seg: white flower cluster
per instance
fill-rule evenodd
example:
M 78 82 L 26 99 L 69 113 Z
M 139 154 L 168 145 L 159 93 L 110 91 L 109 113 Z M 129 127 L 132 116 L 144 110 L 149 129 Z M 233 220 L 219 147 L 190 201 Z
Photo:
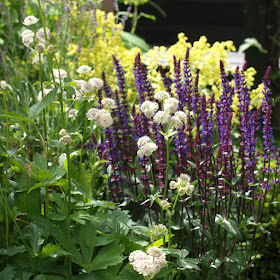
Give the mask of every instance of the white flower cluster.
M 68 132 L 64 129 L 62 129 L 59 131 L 59 135 L 62 136 L 59 140 L 62 144 L 67 145 L 67 144 L 71 144 L 72 142 L 71 136 L 66 133 Z
M 156 102 L 148 101 L 144 101 L 141 106 L 141 108 L 140 106 L 142 112 L 144 113 L 147 118 L 152 118 L 154 115 L 156 110 L 158 110 L 159 106 Z
M 179 100 L 170 96 L 168 92 L 162 91 L 157 91 L 154 96 L 157 100 L 163 103 L 163 110 L 157 111 L 159 108 L 158 102 L 148 101 L 143 102 L 140 108 L 147 118 L 153 118 L 153 120 L 156 124 L 169 125 L 175 128 L 175 129 L 179 129 L 183 127 L 187 120 L 186 114 L 182 111 L 177 111 L 179 103 Z
M 140 250 L 133 251 L 129 256 L 129 261 L 132 266 L 133 266 L 134 270 L 141 274 L 145 277 L 146 276 L 150 277 L 152 279 L 161 269 L 161 268 L 165 267 L 167 263 L 165 253 L 159 248 L 154 246 L 147 249 L 147 253 L 144 252 Z
M 101 127 L 106 128 L 110 127 L 113 123 L 113 119 L 110 112 L 108 110 L 104 109 L 91 108 L 87 113 L 88 120 L 90 120 L 95 121 L 96 125 Z
M 11 88 L 9 84 L 4 80 L 0 81 L 0 88 L 3 89 L 8 88 L 6 87 Z
M 150 240 L 152 244 L 153 242 L 162 238 L 167 235 L 168 235 L 168 230 L 166 226 L 162 224 L 160 224 L 152 226 L 149 234 L 150 236 Z
M 41 27 L 36 33 L 36 36 L 33 31 L 29 29 L 25 30 L 22 34 L 22 41 L 25 46 L 29 48 L 31 48 L 32 47 L 35 40 L 37 41 L 37 45 L 35 47 L 35 51 L 38 53 L 43 54 L 45 50 L 50 53 L 54 52 L 54 46 L 50 44 L 49 44 L 48 40 L 49 41 L 51 37 L 51 33 L 49 29 L 45 27 L 46 28 Z M 39 21 L 39 19 L 33 16 L 29 16 L 24 19 L 23 24 L 27 26 L 29 26 L 35 24 Z M 38 64 L 39 59 L 35 57 L 32 63 L 33 64 Z
M 76 71 L 80 74 L 85 74 L 89 73 L 92 69 L 92 68 L 86 65 L 83 65 L 79 67 Z
M 101 102 L 103 106 L 108 108 L 109 109 L 114 109 L 116 108 L 115 101 L 113 99 L 109 98 L 103 98 Z
M 48 89 L 44 88 L 43 91 L 43 96 L 42 95 L 42 91 L 40 91 L 37 97 L 38 101 L 41 102 L 43 97 L 45 97 L 52 89 Z
M 178 181 L 171 181 L 170 184 L 170 189 L 177 189 L 179 194 L 180 195 L 182 196 L 186 194 L 186 195 L 190 196 L 193 193 L 194 189 L 194 185 L 191 185 L 190 182 L 190 176 L 187 174 L 181 174 L 177 180 Z
M 75 119 L 76 118 L 78 114 L 78 110 L 74 109 L 71 109 L 69 112 L 69 118 L 71 118 Z
M 53 69 L 53 74 L 55 79 L 63 79 L 67 77 L 67 72 L 65 70 L 61 69 Z
M 74 88 L 75 92 L 75 99 L 77 100 L 81 99 L 82 95 L 87 95 L 87 96 L 91 95 L 94 91 L 94 90 L 98 90 L 102 88 L 103 86 L 103 81 L 100 79 L 96 78 L 92 78 L 87 82 L 84 80 L 74 80 L 78 88 Z M 84 65 L 84 67 L 89 67 L 85 65 Z
M 144 156 L 148 157 L 152 155 L 152 153 L 158 149 L 158 146 L 154 143 L 151 140 L 148 136 L 144 136 L 140 138 L 139 138 L 138 142 L 137 142 L 139 150 L 138 149 L 137 155 L 140 157 L 144 157 Z

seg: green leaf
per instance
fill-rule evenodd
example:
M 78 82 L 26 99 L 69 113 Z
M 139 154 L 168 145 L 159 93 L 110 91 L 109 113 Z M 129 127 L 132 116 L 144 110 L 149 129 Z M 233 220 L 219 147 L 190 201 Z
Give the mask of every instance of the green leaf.
M 89 267 L 89 271 L 93 271 L 101 269 L 105 269 L 110 266 L 116 265 L 122 262 L 125 258 L 126 257 L 121 256 L 124 250 L 124 246 L 122 245 L 115 247 L 115 242 L 113 243 L 103 247 L 99 252 L 92 262 Z
M 47 171 L 47 164 L 46 157 L 42 155 L 41 155 L 38 153 L 36 153 L 34 157 L 33 161 L 35 165 L 38 169 L 42 169 L 46 171 Z
M 243 41 L 245 42 L 239 46 L 241 47 L 239 47 L 238 52 L 240 53 L 244 52 L 251 47 L 255 47 L 262 53 L 267 53 L 268 51 L 262 47 L 262 46 L 256 38 L 247 38 Z
M 36 118 L 45 107 L 53 102 L 57 100 L 57 89 L 53 89 L 55 90 L 50 91 L 46 96 L 42 98 L 42 101 L 38 103 L 33 105 L 30 109 L 30 117 L 32 118 Z
M 120 273 L 116 279 L 117 280 L 143 280 L 144 278 L 143 276 L 139 274 L 133 269 L 132 265 L 129 264 L 128 263 Z
M 121 37 L 125 47 L 128 49 L 132 49 L 133 47 L 137 47 L 143 51 L 146 52 L 150 49 L 150 47 L 145 41 L 145 40 L 134 34 L 132 34 L 128 32 L 123 31 L 121 34 Z
M 49 233 L 48 234 L 48 229 L 47 229 L 37 226 L 37 224 L 33 223 L 31 223 L 29 227 L 28 235 L 33 251 L 34 256 L 36 256 L 45 240 Z
M 242 236 L 235 221 L 231 219 L 226 219 L 221 216 L 222 215 L 217 214 L 215 218 L 215 223 L 222 226 L 228 233 L 229 233 L 233 236 L 239 239 L 240 240 L 242 240 Z
M 91 221 L 87 221 L 84 225 L 80 227 L 79 237 L 82 255 L 84 264 L 89 265 L 92 261 L 93 254 L 96 241 L 96 229 L 95 224 Z
M 47 275 L 41 274 L 39 275 L 38 275 L 33 279 L 36 280 L 48 280 L 48 279 Z
M 45 258 L 53 255 L 56 251 L 60 251 L 61 249 L 60 245 L 58 244 L 52 244 L 48 243 L 47 245 L 43 247 L 41 252 L 39 253 L 39 257 L 41 258 Z
M 12 119 L 15 122 L 25 121 L 26 122 L 34 122 L 34 120 L 26 118 L 27 117 L 22 117 L 22 116 L 16 113 L 11 112 L 7 112 L 8 119 Z M 6 118 L 6 113 L 2 111 L 1 110 L 0 118 Z
M 23 244 L 22 246 L 13 246 L 8 248 L 4 248 L 0 249 L 0 255 L 4 255 L 11 256 L 16 255 L 16 254 L 25 252 L 25 248 Z
M 0 272 L 0 279 L 7 280 L 13 280 L 14 278 L 15 271 L 15 267 L 14 267 L 10 265 L 7 266 L 7 267 Z
M 153 15 L 142 12 L 139 14 L 139 16 L 144 17 L 153 21 L 156 21 L 156 17 Z

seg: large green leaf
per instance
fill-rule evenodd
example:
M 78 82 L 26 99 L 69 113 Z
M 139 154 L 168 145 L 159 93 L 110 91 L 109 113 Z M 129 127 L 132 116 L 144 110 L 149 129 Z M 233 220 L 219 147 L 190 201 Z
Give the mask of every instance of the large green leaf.
M 228 233 L 237 238 L 240 240 L 242 240 L 242 236 L 238 228 L 237 224 L 234 220 L 230 219 L 226 219 L 222 216 L 219 214 L 217 214 L 215 218 L 215 222 L 218 226 L 219 225 L 225 229 Z
M 115 242 L 114 242 L 102 248 L 92 262 L 89 267 L 89 271 L 93 271 L 101 269 L 106 269 L 107 267 L 116 265 L 122 262 L 125 258 L 126 257 L 121 256 L 124 250 L 124 246 L 119 244 L 116 248 L 115 246 Z
M 143 276 L 139 274 L 133 269 L 132 265 L 129 264 L 128 263 L 120 273 L 116 279 L 117 280 L 143 280 L 144 278 Z
M 133 47 L 137 47 L 143 51 L 146 52 L 150 49 L 150 47 L 145 41 L 145 40 L 134 34 L 132 34 L 128 32 L 123 31 L 121 35 L 121 37 L 125 47 L 128 49 L 132 49 Z
M 32 118 L 36 118 L 45 107 L 55 101 L 57 101 L 57 90 L 55 89 L 51 91 L 46 95 L 46 96 L 42 98 L 42 101 L 38 103 L 33 105 L 30 109 L 30 117 Z
M 7 280 L 13 280 L 14 278 L 15 271 L 15 267 L 14 267 L 10 265 L 7 266 L 7 267 L 3 269 L 0 273 L 0 279 Z
M 92 261 L 96 240 L 96 229 L 95 224 L 91 221 L 87 221 L 84 225 L 80 227 L 79 237 L 81 249 L 83 257 L 83 260 L 84 264 L 89 265 Z
M 13 246 L 8 248 L 4 248 L 0 249 L 0 255 L 5 255 L 10 256 L 17 255 L 15 254 L 25 252 L 25 248 L 22 244 L 21 246 Z
M 38 153 L 36 153 L 33 159 L 33 161 L 36 167 L 39 169 L 47 170 L 47 164 L 46 157 Z

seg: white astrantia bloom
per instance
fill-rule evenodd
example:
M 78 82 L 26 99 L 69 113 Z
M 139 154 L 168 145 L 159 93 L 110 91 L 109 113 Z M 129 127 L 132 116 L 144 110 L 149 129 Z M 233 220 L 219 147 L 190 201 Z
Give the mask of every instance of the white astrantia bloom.
M 186 195 L 190 196 L 193 193 L 194 189 L 194 185 L 191 185 L 190 182 L 191 179 L 189 175 L 187 174 L 181 174 L 177 180 L 178 181 L 171 181 L 169 185 L 170 187 L 170 189 L 177 189 L 180 196 Z
M 132 265 L 134 270 L 145 277 L 149 277 L 149 279 L 152 279 L 162 268 L 166 266 L 167 263 L 165 254 L 160 248 L 156 247 L 151 247 L 147 250 L 147 254 L 142 251 L 138 250 L 132 252 L 129 256 L 129 261 L 131 265 Z
M 55 50 L 53 45 L 51 43 L 47 48 L 47 52 L 49 53 L 53 53 Z
M 167 98 L 164 103 L 164 111 L 168 112 L 169 114 L 173 114 L 177 111 L 179 103 L 179 100 L 175 98 L 171 97 L 169 98 Z
M 182 111 L 179 111 L 175 112 L 174 116 L 178 117 L 184 124 L 187 122 L 187 118 L 186 113 L 185 113 Z
M 39 65 L 40 60 L 38 55 L 36 55 L 33 59 L 32 61 L 32 65 Z M 45 64 L 46 62 L 46 60 L 44 56 L 42 54 L 41 57 L 41 64 Z
M 108 108 L 110 109 L 114 109 L 116 108 L 115 101 L 113 99 L 109 98 L 103 98 L 101 102 L 103 106 Z
M 42 91 L 40 91 L 37 97 L 38 101 L 40 101 L 41 102 L 43 97 L 45 97 L 52 89 L 48 89 L 44 88 L 43 91 L 43 95 L 42 97 Z
M 85 74 L 89 73 L 92 69 L 92 68 L 86 65 L 83 65 L 79 67 L 76 71 L 80 74 Z
M 137 144 L 139 148 L 144 145 L 152 141 L 151 140 L 148 136 L 143 136 L 139 138 Z
M 174 116 L 171 117 L 170 122 L 170 123 L 173 127 L 177 129 L 181 129 L 182 128 L 184 124 L 179 118 L 174 115 Z
M 67 135 L 62 136 L 59 140 L 61 143 L 65 145 L 73 143 L 72 142 L 72 140 L 70 135 L 66 134 Z
M 151 118 L 155 115 L 155 111 L 159 109 L 158 103 L 150 101 L 144 101 L 141 105 L 140 110 L 144 113 L 147 118 Z
M 164 91 L 159 91 L 157 92 L 156 92 L 154 96 L 155 98 L 156 99 L 160 101 L 163 101 L 171 96 L 170 95 L 168 92 Z
M 40 43 L 35 46 L 35 50 L 39 53 L 44 53 L 45 49 L 45 45 L 42 43 Z
M 36 33 L 36 40 L 42 43 L 45 43 L 46 41 L 45 34 L 45 30 L 46 32 L 47 41 L 48 39 L 49 41 L 51 37 L 51 33 L 49 29 L 47 28 L 44 29 L 43 27 L 39 29 Z
M 102 80 L 98 78 L 91 78 L 89 81 L 89 83 L 93 85 L 93 87 L 97 89 L 101 89 L 102 88 L 104 84 L 103 80 Z
M 100 109 L 102 110 L 99 110 L 96 120 L 95 119 L 96 125 L 100 126 L 104 128 L 108 128 L 108 127 L 112 126 L 113 123 L 113 119 L 110 112 L 105 109 Z
M 152 155 L 152 153 L 158 149 L 158 147 L 155 143 L 151 142 L 150 142 L 146 143 L 147 144 L 141 146 L 139 150 L 137 151 L 137 155 L 140 157 L 148 157 Z
M 61 136 L 65 136 L 67 133 L 68 132 L 64 129 L 61 129 L 59 132 L 60 137 Z
M 53 74 L 55 79 L 63 79 L 67 77 L 67 72 L 65 70 L 61 69 L 53 69 Z
M 90 82 L 86 82 L 82 84 L 81 90 L 85 93 L 92 93 L 94 91 L 94 87 Z
M 160 206 L 163 210 L 167 210 L 171 205 L 167 200 L 161 200 L 160 202 Z
M 78 110 L 74 109 L 71 109 L 69 112 L 69 117 L 75 119 L 76 118 L 78 114 Z
M 3 89 L 8 88 L 6 87 L 10 88 L 9 84 L 4 80 L 3 80 L 1 81 L 0 82 L 0 88 Z
M 34 32 L 28 29 L 26 30 L 22 33 L 22 40 L 23 44 L 27 47 L 31 47 L 33 44 L 35 35 Z
M 153 225 L 151 228 L 149 235 L 150 235 L 150 240 L 152 244 L 153 242 L 162 238 L 167 235 L 168 235 L 168 230 L 166 226 L 162 224 L 157 224 L 159 225 Z
M 99 110 L 96 108 L 93 108 L 89 109 L 89 110 L 86 115 L 87 115 L 88 119 L 89 120 L 94 121 L 96 120 L 99 113 Z
M 171 118 L 169 113 L 164 111 L 158 111 L 153 118 L 153 121 L 157 124 L 167 124 L 169 123 Z
M 84 83 L 86 83 L 86 81 L 82 80 L 76 80 L 72 81 L 75 82 L 78 88 L 81 90 Z
M 24 19 L 23 23 L 24 25 L 29 26 L 35 24 L 40 20 L 34 16 L 28 16 Z

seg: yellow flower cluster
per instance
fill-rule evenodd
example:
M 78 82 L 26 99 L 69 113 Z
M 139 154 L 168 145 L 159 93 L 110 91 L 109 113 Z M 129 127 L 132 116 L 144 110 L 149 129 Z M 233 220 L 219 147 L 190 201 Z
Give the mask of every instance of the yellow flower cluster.
M 112 56 L 115 55 L 120 62 L 124 69 L 127 84 L 130 89 L 128 93 L 130 96 L 134 91 L 132 87 L 134 83 L 133 72 L 132 70 L 135 57 L 140 50 L 137 48 L 133 48 L 130 50 L 125 49 L 121 38 L 121 34 L 123 30 L 122 25 L 115 23 L 115 18 L 113 13 L 108 13 L 105 17 L 105 12 L 98 9 L 96 11 L 96 24 L 94 36 L 91 47 L 82 45 L 81 51 L 79 55 L 78 65 L 83 65 L 85 64 L 93 67 L 93 71 L 91 71 L 90 75 L 100 79 L 103 71 L 108 75 L 106 75 L 108 83 L 114 88 L 117 84 L 113 69 L 113 61 Z M 70 44 L 68 48 L 69 64 L 74 65 L 72 57 L 76 57 L 78 48 L 76 44 Z
M 207 38 L 203 36 L 191 45 L 184 33 L 179 33 L 177 42 L 169 48 L 162 46 L 157 46 L 151 49 L 146 53 L 142 54 L 142 61 L 147 67 L 149 78 L 155 91 L 164 90 L 160 74 L 158 70 L 159 64 L 164 68 L 168 77 L 172 80 L 174 71 L 173 56 L 182 61 L 182 67 L 186 52 L 186 48 L 190 48 L 190 52 L 189 56 L 192 73 L 199 71 L 199 86 L 202 92 L 210 96 L 211 92 L 215 92 L 215 97 L 219 98 L 221 94 L 220 67 L 220 59 L 224 62 L 226 69 L 228 66 L 228 52 L 236 50 L 232 41 L 220 42 L 216 42 L 212 45 L 207 42 Z M 95 77 L 100 78 L 103 71 L 107 74 L 106 76 L 109 84 L 114 88 L 118 84 L 113 69 L 113 64 L 112 55 L 116 55 L 124 69 L 129 100 L 135 100 L 137 97 L 137 92 L 135 88 L 133 72 L 134 58 L 141 49 L 135 48 L 127 50 L 122 43 L 121 34 L 123 30 L 121 25 L 115 23 L 115 18 L 113 13 L 108 13 L 105 17 L 105 12 L 100 10 L 96 10 L 96 24 L 93 39 L 89 48 L 89 44 L 82 45 L 81 51 L 78 57 L 78 64 L 81 65 L 85 64 L 93 67 L 91 74 Z M 261 85 L 256 89 L 251 91 L 251 100 L 252 106 L 258 106 L 261 102 L 261 94 L 262 88 Z M 254 68 L 248 68 L 245 72 L 245 76 L 248 84 L 248 89 L 252 88 L 256 72 Z M 77 45 L 70 44 L 68 50 L 68 55 L 71 58 L 77 56 Z M 237 112 L 238 97 L 234 96 L 233 110 Z M 68 61 L 74 67 L 73 58 Z M 228 73 L 232 76 L 235 69 Z M 234 81 L 230 82 L 234 87 Z M 90 36 L 90 33 L 83 36 Z M 89 32 L 88 29 L 83 32 Z M 74 21 L 76 16 L 73 16 Z

